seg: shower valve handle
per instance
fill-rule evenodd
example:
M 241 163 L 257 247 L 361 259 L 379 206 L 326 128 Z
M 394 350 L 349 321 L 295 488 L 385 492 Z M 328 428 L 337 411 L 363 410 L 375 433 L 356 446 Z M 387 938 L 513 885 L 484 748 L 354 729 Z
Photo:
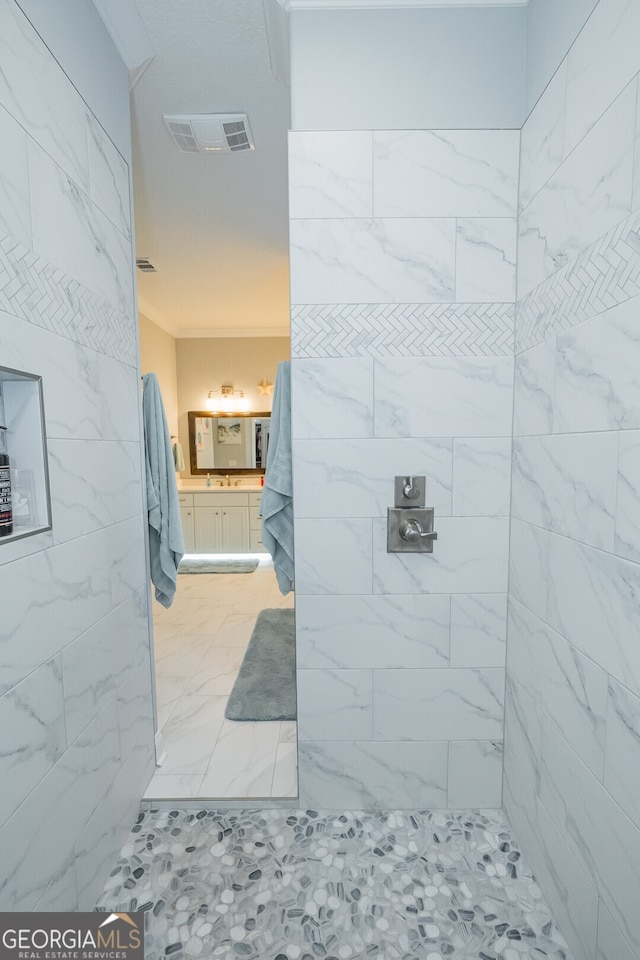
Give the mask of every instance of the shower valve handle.
M 410 543 L 414 543 L 423 538 L 433 540 L 437 539 L 437 532 L 433 531 L 423 531 L 421 523 L 415 519 L 408 519 L 400 524 L 398 533 L 402 539 Z

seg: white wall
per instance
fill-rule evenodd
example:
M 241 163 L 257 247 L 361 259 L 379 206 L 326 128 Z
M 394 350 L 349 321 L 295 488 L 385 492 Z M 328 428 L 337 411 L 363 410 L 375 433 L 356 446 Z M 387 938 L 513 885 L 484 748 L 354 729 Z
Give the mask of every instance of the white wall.
M 153 373 L 157 375 L 166 415 L 171 436 L 178 436 L 178 402 L 176 341 L 174 337 L 143 315 L 139 313 L 140 353 L 140 374 Z
M 518 145 L 518 131 L 293 132 L 290 136 L 293 433 L 298 691 L 299 786 L 302 803 L 320 808 L 379 809 L 500 805 L 505 645 Z M 386 552 L 386 509 L 393 504 L 394 474 L 427 475 L 427 504 L 434 507 L 438 538 L 432 556 Z
M 518 128 L 523 120 L 525 8 L 481 9 L 409 9 L 329 12 L 295 11 L 291 14 L 292 129 L 341 129 Z
M 17 0 L 19 6 L 34 25 L 53 56 L 63 67 L 68 77 L 87 102 L 112 141 L 129 164 L 131 151 L 131 129 L 129 113 L 122 108 L 128 97 L 129 75 L 92 0 L 63 0 L 63 5 L 45 0 Z
M 235 388 L 243 390 L 252 411 L 271 411 L 272 395 L 262 395 L 258 385 L 265 379 L 273 385 L 279 361 L 290 358 L 290 340 L 285 337 L 238 337 L 234 338 L 179 338 L 176 343 L 179 423 L 180 437 L 188 470 L 181 476 L 189 478 L 188 410 L 206 410 L 207 393 L 211 390 L 220 387 L 222 383 L 231 382 Z
M 640 5 L 634 0 L 600 0 L 522 131 L 510 589 L 505 764 L 505 806 L 518 837 L 577 960 L 631 960 L 640 956 L 640 916 L 638 912 L 640 845 L 640 657 L 638 642 L 638 598 L 640 591 L 640 332 L 640 122 L 638 112 Z M 545 13 L 548 37 L 567 31 L 561 5 L 535 2 L 531 12 Z M 529 69 L 532 78 L 548 69 L 547 57 L 538 50 Z
M 433 300 L 463 299 L 465 260 L 458 255 L 453 276 L 444 219 L 478 217 L 462 185 L 479 182 L 469 171 L 456 179 L 458 207 L 430 208 L 433 198 L 452 200 L 439 181 L 438 142 L 427 154 L 414 148 L 418 137 L 429 143 L 428 131 L 395 136 L 413 147 L 398 155 L 381 149 L 380 133 L 327 131 L 295 134 L 291 137 L 293 353 L 297 604 L 300 706 L 300 791 L 304 803 L 366 806 L 474 804 L 491 785 L 492 741 L 464 730 L 465 763 L 460 777 L 456 769 L 464 711 L 453 707 L 455 684 L 471 668 L 457 663 L 462 610 L 476 679 L 501 668 L 487 659 L 500 633 L 482 617 L 501 593 L 496 579 L 478 604 L 463 588 L 456 565 L 470 548 L 486 576 L 499 576 L 500 555 L 486 553 L 501 517 L 485 462 L 476 481 L 457 466 L 456 451 L 466 444 L 455 422 L 466 355 L 441 361 L 443 318 L 457 351 L 464 338 L 452 321 L 456 306 L 435 307 Z M 530 15 L 528 101 L 539 100 L 522 133 L 511 524 L 504 799 L 507 814 L 569 941 L 575 960 L 636 960 L 640 955 L 637 864 L 640 860 L 640 661 L 637 650 L 637 599 L 640 592 L 640 412 L 637 316 L 640 308 L 640 224 L 639 5 L 633 0 L 554 4 L 533 0 Z M 433 558 L 398 558 L 385 554 L 383 515 L 391 500 L 391 475 L 404 470 L 426 473 L 441 535 Z M 338 80 L 320 107 L 321 87 L 310 21 L 305 19 L 309 59 L 300 45 L 293 63 L 304 79 L 295 125 L 341 128 L 368 83 L 374 102 L 377 88 L 370 66 L 350 89 L 341 71 L 350 39 L 334 38 Z M 474 522 L 493 526 L 493 535 L 474 541 L 462 503 L 476 493 Z M 487 415 L 478 378 L 465 379 L 477 416 Z M 469 314 L 476 329 L 497 330 L 496 317 L 474 309 Z M 429 216 L 441 217 L 439 239 L 426 233 Z M 438 486 L 438 463 L 453 486 Z M 383 191 L 392 183 L 396 192 L 391 205 Z M 481 275 L 497 281 L 494 262 Z M 439 552 L 456 542 L 455 558 Z M 387 125 L 400 126 L 401 110 Z M 359 127 L 365 114 L 352 110 Z
M 527 116 L 549 82 L 591 13 L 597 4 L 597 0 L 548 0 L 529 0 L 526 10 L 526 68 L 525 91 L 525 117 Z
M 100 125 L 104 101 L 97 96 L 98 118 L 91 110 L 98 82 L 114 99 L 108 111 L 122 130 L 128 121 L 126 73 L 99 24 L 90 18 L 79 18 L 76 2 L 56 2 L 57 32 L 67 31 L 69 43 L 56 50 L 61 62 L 70 46 L 103 52 L 92 59 L 97 76 L 86 87 L 86 102 L 13 0 L 0 3 L 1 68 L 0 75 L 0 338 L 3 364 L 42 375 L 53 513 L 53 531 L 22 541 L 0 544 L 2 615 L 0 627 L 0 781 L 0 910 L 91 910 L 135 813 L 154 766 L 147 581 L 143 534 L 137 340 L 128 166 Z

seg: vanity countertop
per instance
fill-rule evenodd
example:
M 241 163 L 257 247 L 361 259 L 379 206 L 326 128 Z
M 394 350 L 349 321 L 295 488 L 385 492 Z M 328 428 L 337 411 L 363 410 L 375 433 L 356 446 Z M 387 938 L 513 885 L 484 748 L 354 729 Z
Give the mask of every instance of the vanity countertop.
M 252 485 L 244 484 L 236 486 L 220 486 L 213 481 L 209 487 L 204 484 L 183 485 L 179 483 L 178 488 L 178 492 L 182 494 L 191 493 L 242 493 L 246 492 L 249 493 L 262 492 L 265 488 L 260 485 Z

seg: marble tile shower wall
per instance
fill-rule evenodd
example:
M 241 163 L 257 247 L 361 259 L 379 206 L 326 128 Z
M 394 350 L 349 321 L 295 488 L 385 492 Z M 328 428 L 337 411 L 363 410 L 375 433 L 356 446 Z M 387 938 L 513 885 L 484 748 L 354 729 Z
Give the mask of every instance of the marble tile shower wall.
M 504 676 L 513 371 L 513 332 L 519 131 L 398 131 L 296 132 L 290 135 L 290 174 L 293 410 L 299 715 L 300 801 L 328 808 L 497 807 L 501 801 Z M 434 506 L 438 539 L 432 556 L 386 554 L 386 508 L 393 505 L 393 476 L 402 473 L 427 475 L 427 504 Z
M 53 532 L 0 546 L 1 611 L 0 632 L 0 910 L 91 910 L 153 769 L 153 738 L 138 418 L 139 379 L 136 367 L 136 316 L 134 311 L 128 168 L 80 96 L 14 2 L 0 3 L 0 364 L 42 374 L 47 427 L 53 515 Z
M 525 124 L 522 133 L 511 548 L 505 755 L 505 808 L 577 960 L 632 960 L 640 955 L 640 880 L 640 654 L 638 644 L 638 597 L 640 593 L 640 189 L 640 123 L 638 119 L 640 4 L 627 0 L 601 0 Z

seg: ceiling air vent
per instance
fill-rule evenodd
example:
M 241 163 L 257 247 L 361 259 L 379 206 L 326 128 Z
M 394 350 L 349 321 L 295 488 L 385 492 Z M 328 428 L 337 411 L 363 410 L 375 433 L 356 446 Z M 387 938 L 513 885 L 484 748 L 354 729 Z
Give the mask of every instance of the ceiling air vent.
M 165 115 L 164 120 L 180 151 L 186 153 L 224 153 L 246 151 L 255 149 L 248 121 L 247 114 L 200 114 L 196 115 Z
M 146 273 L 157 272 L 157 270 L 150 260 L 146 258 L 136 258 L 136 265 L 140 271 Z

